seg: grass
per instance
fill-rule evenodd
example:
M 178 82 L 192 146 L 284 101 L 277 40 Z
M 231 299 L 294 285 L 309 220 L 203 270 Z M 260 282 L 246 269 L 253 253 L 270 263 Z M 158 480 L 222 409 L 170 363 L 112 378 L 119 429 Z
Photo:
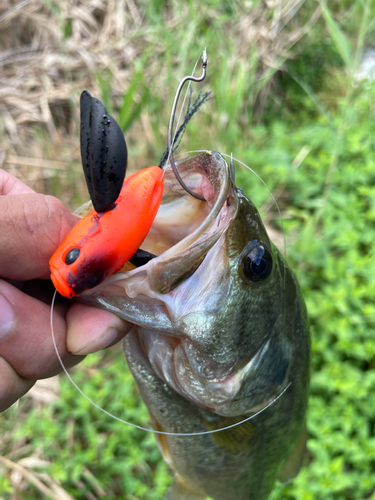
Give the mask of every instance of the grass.
M 375 147 L 373 142 L 375 89 L 374 82 L 354 80 L 365 47 L 374 47 L 374 2 L 367 0 L 348 2 L 277 2 L 272 9 L 259 2 L 165 2 L 154 0 L 144 4 L 128 1 L 123 9 L 115 2 L 101 5 L 88 2 L 73 13 L 68 1 L 27 3 L 21 13 L 13 9 L 0 13 L 2 77 L 0 164 L 40 191 L 55 194 L 73 209 L 87 197 L 80 169 L 77 102 L 84 87 L 102 99 L 120 122 L 128 141 L 130 170 L 157 163 L 166 146 L 166 134 L 174 92 L 181 77 L 191 71 L 204 45 L 209 49 L 208 79 L 193 90 L 212 90 L 212 98 L 189 125 L 179 151 L 209 148 L 235 155 L 262 176 L 275 195 L 283 215 L 288 258 L 300 281 L 308 308 L 312 335 L 312 378 L 308 420 L 309 442 L 305 466 L 296 480 L 287 485 L 277 484 L 271 500 L 354 500 L 375 499 L 375 344 L 374 339 L 375 305 Z M 102 415 L 78 395 L 64 376 L 33 391 L 1 418 L 0 452 L 9 462 L 0 461 L 0 498 L 5 500 L 72 499 L 161 499 L 167 489 L 171 476 L 158 451 L 153 436 L 122 425 Z M 109 411 L 147 427 L 149 419 L 119 348 L 89 357 L 74 373 L 74 379 Z M 260 208 L 273 235 L 281 242 L 278 216 L 266 190 L 260 189 L 246 169 L 237 169 L 237 182 Z M 48 108 L 40 97 L 47 96 Z

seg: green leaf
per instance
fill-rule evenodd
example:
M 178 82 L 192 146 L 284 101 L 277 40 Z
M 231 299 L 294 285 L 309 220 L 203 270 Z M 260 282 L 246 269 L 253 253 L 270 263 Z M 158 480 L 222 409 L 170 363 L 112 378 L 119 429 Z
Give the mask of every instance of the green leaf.
M 134 75 L 130 85 L 124 95 L 121 107 L 119 111 L 118 122 L 122 131 L 125 132 L 139 116 L 144 104 L 148 98 L 149 93 L 148 88 L 144 85 L 143 71 L 137 71 Z M 139 98 L 139 93 L 142 96 Z
M 348 69 L 352 68 L 353 64 L 353 57 L 351 43 L 345 35 L 336 21 L 333 17 L 329 9 L 323 1 L 324 0 L 320 0 L 320 4 L 322 8 L 322 12 L 326 22 L 327 27 L 334 43 L 336 48 Z

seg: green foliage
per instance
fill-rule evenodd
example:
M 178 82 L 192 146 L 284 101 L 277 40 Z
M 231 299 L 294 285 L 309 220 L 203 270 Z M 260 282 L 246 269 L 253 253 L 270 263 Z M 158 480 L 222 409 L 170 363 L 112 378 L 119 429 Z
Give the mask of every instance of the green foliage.
M 100 99 L 103 103 L 109 115 L 113 114 L 112 104 L 111 85 L 113 77 L 112 72 L 107 72 L 106 74 L 98 73 L 97 76 L 97 80 L 100 91 Z
M 375 347 L 374 336 L 375 310 L 375 255 L 373 244 L 375 233 L 374 217 L 375 149 L 371 136 L 375 123 L 373 111 L 375 89 L 373 85 L 367 90 L 363 89 L 350 104 L 343 104 L 334 118 L 335 125 L 341 129 L 342 120 L 350 113 L 350 126 L 339 132 L 325 123 L 308 124 L 292 132 L 280 124 L 273 128 L 263 153 L 263 167 L 257 165 L 256 171 L 262 172 L 265 179 L 277 172 L 278 182 L 286 182 L 289 199 L 284 225 L 287 239 L 294 242 L 288 246 L 288 261 L 297 273 L 309 311 L 312 339 L 312 372 L 310 406 L 308 418 L 309 442 L 308 466 L 291 485 L 277 487 L 272 500 L 291 499 L 326 499 L 333 500 L 370 498 L 375 479 L 375 435 L 374 431 L 375 385 Z M 297 170 L 290 166 L 301 149 L 307 145 L 309 152 Z M 253 190 L 251 178 L 242 173 L 240 180 L 245 190 L 251 195 Z M 278 160 L 274 154 L 276 149 L 280 155 Z M 338 134 L 342 134 L 339 145 L 337 141 Z
M 97 410 L 84 398 L 80 397 L 67 378 L 63 378 L 61 386 L 60 398 L 54 406 L 32 409 L 24 422 L 13 430 L 13 438 L 16 440 L 29 435 L 33 448 L 43 451 L 43 457 L 51 463 L 44 471 L 56 482 L 62 484 L 65 490 L 77 500 L 85 500 L 90 491 L 93 496 L 99 491 L 104 491 L 106 499 L 127 498 L 131 499 L 154 500 L 160 499 L 168 487 L 170 480 L 166 464 L 161 460 L 153 435 L 127 426 L 108 417 Z M 151 427 L 147 410 L 138 396 L 132 375 L 128 369 L 122 353 L 121 346 L 98 354 L 89 356 L 73 374 L 74 380 L 89 397 L 117 416 L 138 425 Z M 31 487 L 21 496 L 25 500 L 34 500 L 38 498 L 36 489 Z M 0 477 L 1 492 L 12 491 L 6 478 Z
M 148 96 L 148 89 L 144 82 L 143 71 L 140 69 L 134 73 L 132 80 L 123 99 L 118 116 L 118 122 L 121 129 L 125 132 L 137 118 L 139 118 L 140 113 L 144 104 L 147 100 Z M 138 102 L 136 100 L 134 95 L 141 93 Z
M 330 34 L 332 40 L 335 46 L 343 61 L 348 68 L 352 66 L 352 48 L 350 42 L 341 29 L 323 0 L 320 0 L 320 4 L 322 8 L 322 12 L 327 25 L 328 30 Z
M 320 3 L 324 13 L 313 34 L 313 43 L 301 43 L 294 59 L 284 65 L 285 76 L 275 78 L 274 104 L 268 104 L 265 120 L 256 120 L 259 91 L 266 88 L 267 77 L 255 90 L 259 60 L 255 49 L 242 58 L 238 54 L 234 37 L 226 32 L 229 20 L 240 12 L 239 2 L 166 2 L 156 0 L 145 3 L 146 35 L 155 42 L 151 48 L 162 52 L 163 68 L 156 67 L 162 77 L 155 81 L 146 77 L 156 64 L 147 50 L 136 64 L 126 91 L 116 112 L 123 131 L 136 125 L 141 113 L 146 113 L 155 142 L 147 145 L 155 165 L 165 147 L 169 112 L 177 84 L 195 63 L 198 46 L 209 48 L 209 81 L 213 91 L 212 99 L 190 123 L 180 150 L 211 149 L 234 155 L 255 170 L 273 192 L 281 192 L 278 202 L 284 218 L 288 261 L 297 274 L 308 307 L 312 338 L 312 376 L 308 420 L 309 441 L 306 463 L 297 479 L 286 485 L 277 484 L 271 500 L 352 500 L 375 499 L 375 252 L 375 147 L 373 139 L 375 124 L 375 84 L 369 82 L 354 89 L 350 75 L 358 65 L 363 46 L 373 41 L 374 4 L 370 1 Z M 105 499 L 157 500 L 163 497 L 170 482 L 170 473 L 162 460 L 152 435 L 126 426 L 100 413 L 78 394 L 66 378 L 62 378 L 59 401 L 52 406 L 32 409 L 13 431 L 14 441 L 28 435 L 28 444 L 51 462 L 46 472 L 77 500 L 103 489 Z M 149 418 L 120 350 L 113 350 L 90 356 L 74 372 L 74 379 L 85 392 L 108 411 L 131 422 L 149 427 Z M 236 167 L 236 180 L 259 208 L 269 201 L 269 194 L 246 168 Z M 171 9 L 177 12 L 187 8 L 187 20 L 172 33 L 164 28 Z M 111 104 L 110 79 L 98 76 L 102 97 L 109 109 Z M 0 476 L 0 494 L 8 500 L 14 492 L 6 476 Z M 267 222 L 279 230 L 280 224 L 276 210 L 272 207 L 267 213 Z M 34 486 L 22 493 L 24 500 L 41 499 Z M 162 93 L 167 93 L 170 106 L 165 106 Z

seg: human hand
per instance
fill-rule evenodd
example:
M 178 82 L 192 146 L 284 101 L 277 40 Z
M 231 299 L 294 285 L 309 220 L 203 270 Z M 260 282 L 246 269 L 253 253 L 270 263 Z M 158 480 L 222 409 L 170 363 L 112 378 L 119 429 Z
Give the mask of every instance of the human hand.
M 0 168 L 0 411 L 4 411 L 29 390 L 38 379 L 51 377 L 61 372 L 61 366 L 57 358 L 52 341 L 50 323 L 51 304 L 54 288 L 50 280 L 49 259 L 68 232 L 75 224 L 79 218 L 73 214 L 56 198 L 36 193 L 30 188 Z M 109 312 L 58 297 L 55 304 L 53 320 L 55 337 L 59 352 L 65 366 L 70 367 L 80 362 L 86 354 L 95 352 L 119 341 L 129 332 L 131 325 Z

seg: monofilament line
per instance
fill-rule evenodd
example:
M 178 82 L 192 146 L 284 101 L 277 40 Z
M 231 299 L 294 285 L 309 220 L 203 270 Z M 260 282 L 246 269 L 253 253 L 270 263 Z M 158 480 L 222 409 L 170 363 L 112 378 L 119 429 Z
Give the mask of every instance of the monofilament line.
M 63 370 L 72 384 L 80 394 L 96 408 L 108 416 L 122 423 L 137 429 L 156 434 L 175 436 L 198 436 L 207 434 L 211 434 L 227 430 L 240 425 L 254 418 L 274 404 L 288 389 L 292 383 L 290 382 L 277 397 L 260 411 L 241 421 L 221 429 L 207 431 L 186 433 L 178 433 L 159 431 L 143 427 L 139 425 L 131 423 L 116 416 L 106 410 L 93 401 L 91 398 L 86 395 L 74 381 L 68 372 L 59 354 L 56 342 L 53 325 L 53 312 L 57 291 L 55 290 L 52 300 L 51 307 L 51 314 L 50 318 L 52 339 L 56 354 Z

